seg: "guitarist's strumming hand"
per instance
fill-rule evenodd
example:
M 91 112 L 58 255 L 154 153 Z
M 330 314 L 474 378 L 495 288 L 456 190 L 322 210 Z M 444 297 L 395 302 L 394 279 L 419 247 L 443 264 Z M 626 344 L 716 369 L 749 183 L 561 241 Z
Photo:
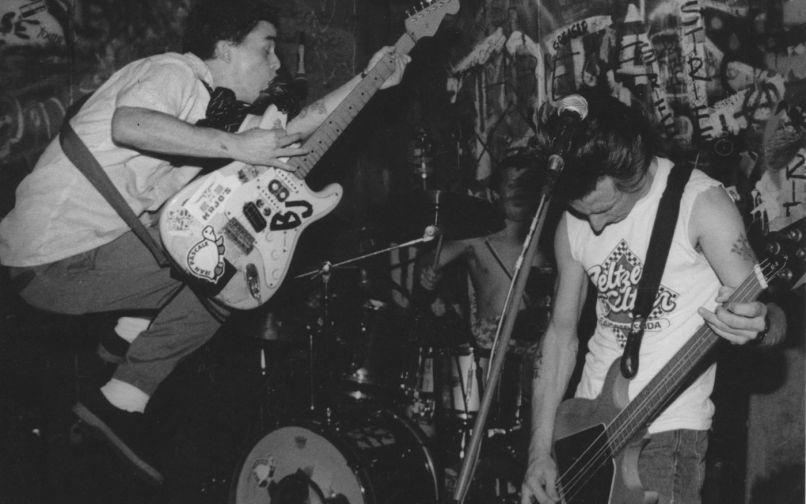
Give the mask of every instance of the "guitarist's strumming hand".
M 556 488 L 556 481 L 558 472 L 556 462 L 549 454 L 533 456 L 530 454 L 529 462 L 522 486 L 521 493 L 521 504 L 532 504 L 536 502 L 544 504 L 559 502 L 560 498 Z
M 254 165 L 269 166 L 293 172 L 294 167 L 279 158 L 285 158 L 304 155 L 309 152 L 305 149 L 293 146 L 302 140 L 302 133 L 287 133 L 285 129 L 279 128 L 270 129 L 252 128 L 236 134 L 237 144 L 237 151 L 233 153 L 233 159 Z
M 698 312 L 715 333 L 735 344 L 745 344 L 755 340 L 762 334 L 769 330 L 767 323 L 768 310 L 766 305 L 758 301 L 739 303 L 725 303 L 734 290 L 732 287 L 721 286 L 715 301 L 723 304 L 717 307 L 714 313 L 701 307 Z

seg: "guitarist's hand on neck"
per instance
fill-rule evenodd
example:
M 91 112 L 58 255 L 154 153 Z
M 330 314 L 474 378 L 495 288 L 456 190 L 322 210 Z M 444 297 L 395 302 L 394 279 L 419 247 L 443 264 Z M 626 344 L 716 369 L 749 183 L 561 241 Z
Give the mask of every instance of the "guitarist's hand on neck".
M 763 339 L 765 344 L 772 344 L 778 341 L 786 331 L 785 317 L 779 316 L 782 314 L 780 308 L 772 304 L 766 305 L 758 301 L 739 303 L 725 303 L 735 289 L 724 286 L 719 291 L 716 301 L 723 304 L 717 307 L 714 313 L 701 307 L 698 312 L 715 333 L 733 343 L 742 345 Z
M 411 61 L 411 57 L 406 54 L 400 54 L 396 52 L 395 47 L 391 46 L 385 46 L 375 53 L 366 67 L 361 73 L 361 78 L 366 77 L 375 66 L 383 59 L 387 57 L 391 58 L 394 63 L 394 70 L 392 74 L 388 76 L 380 87 L 381 90 L 397 85 L 401 81 L 407 64 Z

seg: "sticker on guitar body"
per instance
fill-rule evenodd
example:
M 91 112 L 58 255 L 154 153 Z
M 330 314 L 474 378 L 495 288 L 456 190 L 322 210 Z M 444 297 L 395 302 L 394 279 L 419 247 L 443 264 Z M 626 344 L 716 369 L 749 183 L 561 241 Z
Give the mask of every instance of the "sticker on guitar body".
M 227 177 L 217 173 L 209 177 L 209 178 L 184 205 L 193 217 L 202 223 L 206 225 L 216 213 L 218 209 L 223 207 L 226 201 L 236 190 L 241 184 L 237 177 Z
M 188 252 L 187 259 L 188 271 L 195 276 L 213 283 L 216 283 L 223 274 L 225 270 L 224 252 L 225 254 L 224 240 L 224 236 L 216 236 L 215 232 L 212 226 L 206 225 L 202 231 L 202 240 L 193 245 Z

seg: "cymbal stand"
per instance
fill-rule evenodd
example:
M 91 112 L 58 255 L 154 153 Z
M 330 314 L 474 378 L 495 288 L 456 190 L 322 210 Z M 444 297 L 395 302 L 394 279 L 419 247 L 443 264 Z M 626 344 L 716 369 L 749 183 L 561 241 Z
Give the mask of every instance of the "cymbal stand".
M 316 393 L 317 393 L 316 385 L 315 346 L 315 336 L 317 332 L 325 332 L 330 330 L 330 319 L 329 312 L 330 292 L 329 285 L 332 269 L 332 265 L 329 261 L 325 261 L 317 271 L 322 280 L 322 315 L 321 319 L 316 321 L 315 327 L 308 326 L 308 366 L 309 388 L 308 409 L 309 413 L 315 413 L 317 409 Z
M 294 277 L 294 279 L 301 279 L 308 278 L 313 279 L 322 278 L 322 318 L 316 322 L 316 327 L 307 326 L 309 365 L 308 373 L 309 377 L 309 386 L 308 411 L 313 414 L 317 411 L 315 365 L 315 335 L 317 331 L 326 331 L 330 329 L 329 303 L 330 299 L 329 281 L 334 269 L 347 267 L 355 263 L 402 248 L 411 246 L 431 241 L 438 233 L 436 226 L 427 226 L 422 237 L 400 244 L 335 263 L 328 260 L 324 261 L 320 267 Z
M 325 273 L 325 264 L 327 267 L 327 274 L 333 269 L 340 268 L 383 254 L 407 247 L 412 246 L 431 241 L 438 233 L 436 226 L 429 226 L 425 229 L 423 237 L 365 254 L 336 263 L 331 263 L 327 260 L 320 268 L 295 276 L 294 279 L 315 278 Z

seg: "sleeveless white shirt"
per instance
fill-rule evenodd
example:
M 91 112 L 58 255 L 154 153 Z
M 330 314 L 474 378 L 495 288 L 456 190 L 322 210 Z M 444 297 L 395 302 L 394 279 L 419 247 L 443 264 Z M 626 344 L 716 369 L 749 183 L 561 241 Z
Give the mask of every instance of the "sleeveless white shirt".
M 565 213 L 572 257 L 582 264 L 597 291 L 596 314 L 598 323 L 589 343 L 581 380 L 576 392 L 577 397 L 593 399 L 600 394 L 606 373 L 614 360 L 622 355 L 629 328 L 636 292 L 657 210 L 672 164 L 668 159 L 655 158 L 656 171 L 649 193 L 639 200 L 624 220 L 609 225 L 598 235 L 594 234 L 588 222 Z M 700 306 L 713 311 L 720 282 L 703 255 L 694 249 L 689 239 L 689 226 L 694 202 L 699 193 L 720 184 L 698 170 L 694 170 L 683 194 L 673 240 L 655 304 L 648 320 L 639 355 L 639 370 L 627 389 L 632 400 L 705 321 L 696 312 Z M 650 433 L 679 429 L 710 429 L 714 408 L 709 398 L 713 388 L 715 369 L 713 364 L 681 394 L 649 427 Z

